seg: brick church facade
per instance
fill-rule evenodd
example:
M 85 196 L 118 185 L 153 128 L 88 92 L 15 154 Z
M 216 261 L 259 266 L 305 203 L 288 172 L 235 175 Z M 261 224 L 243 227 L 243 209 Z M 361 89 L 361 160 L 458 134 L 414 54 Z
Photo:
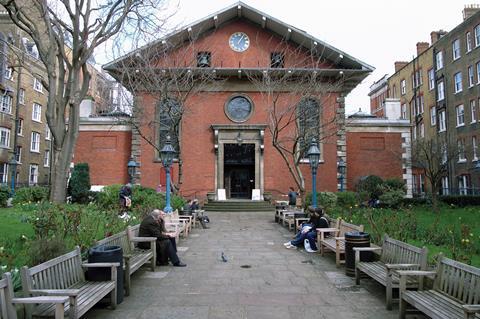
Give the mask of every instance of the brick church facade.
M 158 152 L 165 142 L 166 135 L 171 135 L 175 148 L 180 151 L 172 169 L 172 178 L 183 196 L 199 198 L 215 197 L 224 190 L 227 198 L 250 198 L 254 189 L 262 195 L 269 193 L 276 197 L 286 193 L 290 186 L 298 188 L 288 165 L 285 154 L 291 154 L 290 163 L 298 159 L 306 190 L 311 190 L 310 167 L 305 155 L 311 137 L 319 140 L 321 155 L 317 178 L 317 190 L 337 192 L 340 188 L 337 166 L 340 159 L 347 163 L 347 177 L 350 169 L 365 174 L 365 170 L 352 168 L 369 163 L 370 167 L 373 159 L 357 156 L 354 162 L 348 160 L 347 135 L 366 134 L 364 130 L 349 129 L 345 114 L 344 97 L 372 71 L 372 67 L 325 43 L 303 32 L 240 2 L 155 42 L 150 44 L 108 64 L 104 68 L 133 94 L 135 104 L 131 125 L 108 123 L 106 119 L 86 118 L 82 120 L 74 162 L 89 162 L 92 184 L 103 185 L 127 182 L 126 165 L 131 156 L 140 166 L 134 179 L 135 183 L 154 188 L 165 184 L 165 175 Z M 398 130 L 375 130 L 376 138 L 385 140 L 375 148 L 387 169 L 383 173 L 401 178 L 405 170 L 402 166 L 402 133 Z M 351 190 L 358 177 L 351 175 L 344 181 L 344 188 Z M 400 153 L 389 152 L 391 142 Z M 279 146 L 294 152 L 279 153 Z M 390 171 L 388 162 L 397 163 Z

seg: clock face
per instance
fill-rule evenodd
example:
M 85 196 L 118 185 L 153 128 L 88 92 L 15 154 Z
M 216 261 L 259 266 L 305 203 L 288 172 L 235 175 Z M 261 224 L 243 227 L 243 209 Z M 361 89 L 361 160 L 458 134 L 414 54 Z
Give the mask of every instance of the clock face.
M 229 44 L 232 50 L 236 51 L 237 52 L 243 52 L 248 49 L 250 42 L 249 38 L 245 33 L 241 32 L 237 32 L 233 34 L 232 34 L 229 39 Z

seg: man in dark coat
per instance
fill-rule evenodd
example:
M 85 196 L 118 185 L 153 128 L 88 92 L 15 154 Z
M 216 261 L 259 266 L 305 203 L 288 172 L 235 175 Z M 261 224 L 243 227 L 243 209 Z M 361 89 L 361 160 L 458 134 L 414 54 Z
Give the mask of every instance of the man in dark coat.
M 167 232 L 163 218 L 165 214 L 162 210 L 155 209 L 141 222 L 138 237 L 156 237 L 157 239 L 156 243 L 157 265 L 168 265 L 168 258 L 175 267 L 185 267 L 187 264 L 182 263 L 176 253 L 175 234 Z M 150 249 L 150 243 L 140 242 L 137 246 L 142 249 Z

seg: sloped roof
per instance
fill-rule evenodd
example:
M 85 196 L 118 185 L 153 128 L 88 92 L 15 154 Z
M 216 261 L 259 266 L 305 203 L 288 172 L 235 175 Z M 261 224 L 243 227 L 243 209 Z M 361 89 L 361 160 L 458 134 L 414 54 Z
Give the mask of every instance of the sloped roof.
M 287 40 L 303 47 L 309 50 L 315 49 L 338 67 L 334 70 L 338 73 L 340 71 L 351 76 L 355 73 L 355 77 L 351 78 L 349 85 L 352 88 L 359 84 L 375 68 L 328 44 L 318 39 L 304 31 L 281 21 L 239 1 L 232 5 L 195 22 L 160 39 L 152 42 L 117 59 L 103 66 L 103 68 L 111 73 L 115 77 L 114 73 L 117 65 L 126 59 L 129 58 L 134 60 L 136 55 L 147 49 L 151 49 L 152 46 L 158 46 L 165 50 L 170 43 L 181 43 L 189 40 L 192 35 L 200 36 L 202 34 L 219 27 L 233 20 L 240 19 L 245 19 Z

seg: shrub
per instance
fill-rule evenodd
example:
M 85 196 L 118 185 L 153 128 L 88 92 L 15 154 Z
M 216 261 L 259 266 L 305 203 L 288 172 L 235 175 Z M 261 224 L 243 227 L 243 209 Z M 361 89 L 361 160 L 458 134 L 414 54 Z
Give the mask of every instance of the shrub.
M 440 199 L 443 202 L 450 205 L 453 205 L 461 207 L 472 205 L 480 205 L 480 196 L 478 195 L 470 196 L 472 195 L 462 195 L 464 196 L 456 195 L 450 195 L 446 196 L 441 196 Z
M 428 198 L 415 197 L 413 198 L 403 198 L 402 200 L 402 204 L 405 206 L 410 206 L 408 205 L 417 206 L 428 204 Z
M 379 196 L 380 204 L 387 207 L 393 208 L 397 208 L 402 202 L 405 194 L 403 190 L 399 189 L 395 190 L 390 190 Z
M 382 191 L 383 180 L 379 177 L 375 175 L 371 175 L 360 180 L 357 185 L 357 192 L 364 192 L 368 193 L 370 199 L 378 199 L 381 194 L 382 194 L 383 190 Z
M 39 186 L 34 186 L 32 187 L 26 187 L 20 188 L 16 190 L 15 195 L 13 201 L 14 204 L 33 203 L 42 202 L 48 199 L 49 191 L 49 187 Z
M 358 196 L 355 192 L 351 192 L 348 191 L 344 192 L 339 192 L 335 195 L 337 195 L 337 205 L 338 205 L 344 208 L 354 207 L 354 206 L 359 204 L 359 200 Z
M 119 193 L 122 186 L 118 184 L 109 185 L 104 187 L 95 197 L 95 202 L 99 208 L 107 210 L 118 210 L 119 206 Z
M 390 190 L 402 190 L 404 193 L 406 190 L 406 185 L 404 181 L 398 178 L 388 178 L 390 179 L 386 179 L 383 183 L 384 186 Z
M 88 163 L 79 163 L 75 164 L 69 183 L 68 188 L 68 192 L 72 199 L 72 202 L 77 203 L 87 203 L 89 200 L 89 195 L 91 186 L 90 182 L 89 173 L 89 168 Z
M 30 265 L 36 265 L 44 262 L 59 256 L 67 252 L 68 250 L 65 242 L 60 238 L 51 238 L 49 239 L 43 238 L 38 240 L 32 241 L 29 249 L 30 253 Z
M 10 190 L 9 188 L 5 186 L 1 186 L 0 189 L 0 206 L 2 207 L 6 207 L 7 205 L 7 201 L 10 196 Z
M 335 207 L 337 203 L 337 196 L 335 193 L 329 192 L 319 192 L 321 193 L 317 193 L 317 204 L 321 206 L 327 210 Z M 311 206 L 312 202 L 312 193 L 307 193 L 305 200 L 305 207 Z

